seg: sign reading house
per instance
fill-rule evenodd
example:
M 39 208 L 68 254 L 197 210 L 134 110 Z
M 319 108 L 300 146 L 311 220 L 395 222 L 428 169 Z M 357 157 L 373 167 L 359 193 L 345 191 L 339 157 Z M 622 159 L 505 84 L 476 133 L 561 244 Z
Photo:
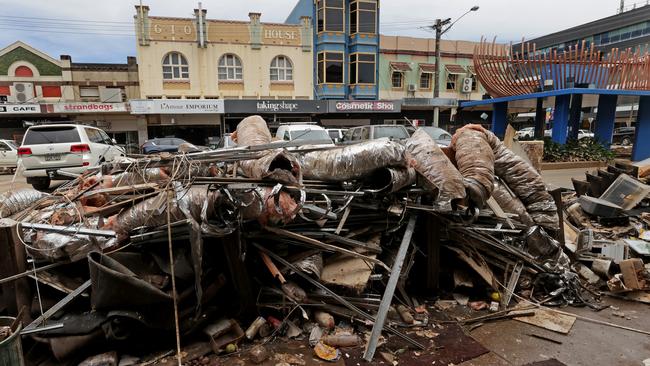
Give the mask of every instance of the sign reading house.
M 132 114 L 224 114 L 224 101 L 220 99 L 155 99 L 151 100 L 130 100 Z
M 274 100 L 225 100 L 225 112 L 233 114 L 287 114 L 304 113 L 308 114 L 325 113 L 327 105 L 325 101 L 301 100 Z
M 330 101 L 329 108 L 329 112 L 350 113 L 379 112 L 401 112 L 401 104 L 397 101 Z

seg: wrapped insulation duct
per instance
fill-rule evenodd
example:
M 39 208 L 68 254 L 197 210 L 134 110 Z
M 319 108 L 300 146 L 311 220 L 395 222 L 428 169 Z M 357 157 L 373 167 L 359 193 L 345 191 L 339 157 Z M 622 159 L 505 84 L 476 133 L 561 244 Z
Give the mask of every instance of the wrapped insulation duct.
M 3 193 L 0 197 L 0 218 L 6 218 L 26 209 L 41 198 L 48 196 L 48 194 L 32 189 L 22 189 Z
M 464 178 L 465 186 L 469 195 L 471 200 L 479 207 L 483 207 L 485 203 L 492 193 L 494 185 L 494 154 L 483 132 L 470 129 L 460 129 L 457 133 L 452 147 L 455 151 L 455 160 L 459 171 Z

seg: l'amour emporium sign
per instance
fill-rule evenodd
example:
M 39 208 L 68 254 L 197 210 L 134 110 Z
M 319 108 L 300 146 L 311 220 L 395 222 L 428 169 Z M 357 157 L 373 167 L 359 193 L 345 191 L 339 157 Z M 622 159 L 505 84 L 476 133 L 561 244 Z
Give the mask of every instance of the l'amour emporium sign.
M 401 112 L 401 103 L 398 101 L 330 101 L 329 108 L 330 113 L 336 112 L 341 113 L 353 113 L 376 112 Z
M 131 100 L 131 114 L 224 114 L 224 101 L 220 99 L 154 99 L 152 100 Z

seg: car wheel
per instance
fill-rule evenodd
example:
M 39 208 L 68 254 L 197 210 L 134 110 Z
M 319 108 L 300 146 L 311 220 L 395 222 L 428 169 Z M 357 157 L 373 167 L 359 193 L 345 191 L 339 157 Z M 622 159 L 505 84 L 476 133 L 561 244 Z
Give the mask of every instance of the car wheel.
M 49 177 L 45 177 L 43 178 L 34 178 L 31 183 L 34 189 L 41 191 L 47 190 L 49 187 L 51 182 Z
M 631 139 L 628 137 L 626 137 L 622 139 L 621 144 L 625 146 L 627 146 L 631 144 Z

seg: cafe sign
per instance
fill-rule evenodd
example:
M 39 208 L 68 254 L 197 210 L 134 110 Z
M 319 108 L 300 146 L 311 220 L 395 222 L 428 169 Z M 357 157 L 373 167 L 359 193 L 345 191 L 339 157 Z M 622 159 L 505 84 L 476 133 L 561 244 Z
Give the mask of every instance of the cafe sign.
M 41 109 L 39 104 L 0 104 L 0 114 L 36 114 L 41 113 Z
M 397 101 L 330 101 L 329 108 L 329 112 L 348 113 L 380 112 L 401 112 L 401 103 Z
M 224 101 L 220 99 L 157 99 L 155 100 L 131 100 L 131 114 L 224 114 Z

